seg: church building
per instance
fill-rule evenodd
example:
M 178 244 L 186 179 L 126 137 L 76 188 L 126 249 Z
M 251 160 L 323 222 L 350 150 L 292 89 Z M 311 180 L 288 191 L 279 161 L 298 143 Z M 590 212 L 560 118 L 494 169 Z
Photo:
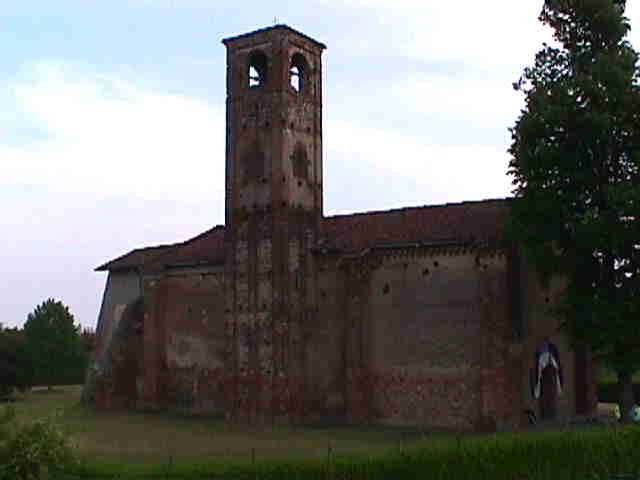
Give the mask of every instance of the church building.
M 98 343 L 95 364 L 90 370 L 85 394 L 101 409 L 128 408 L 170 410 L 217 416 L 244 423 L 333 423 L 402 425 L 463 430 L 502 430 L 526 425 L 533 414 L 539 419 L 560 419 L 593 412 L 596 404 L 593 366 L 587 348 L 571 348 L 550 311 L 562 282 L 542 285 L 515 245 L 505 239 L 504 231 L 512 199 L 496 199 L 332 216 L 323 216 L 322 93 L 322 43 L 282 24 L 222 40 L 227 50 L 225 223 L 181 243 L 136 249 L 97 268 L 109 273 L 97 325 Z

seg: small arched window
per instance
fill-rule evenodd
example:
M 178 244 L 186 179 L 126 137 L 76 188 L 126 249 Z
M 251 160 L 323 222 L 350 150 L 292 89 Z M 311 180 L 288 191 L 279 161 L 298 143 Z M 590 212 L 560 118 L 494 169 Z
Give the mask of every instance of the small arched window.
M 307 70 L 308 70 L 307 63 L 304 56 L 299 53 L 295 53 L 292 57 L 290 68 L 290 84 L 293 89 L 297 92 L 304 92 Z
M 294 149 L 293 153 L 291 157 L 292 161 L 292 166 L 294 177 L 298 179 L 308 179 L 308 163 L 307 154 L 305 146 L 301 143 L 297 143 Z
M 267 83 L 267 71 L 268 61 L 266 55 L 260 51 L 256 51 L 251 54 L 249 58 L 248 69 L 248 83 L 249 87 L 254 88 L 259 87 Z

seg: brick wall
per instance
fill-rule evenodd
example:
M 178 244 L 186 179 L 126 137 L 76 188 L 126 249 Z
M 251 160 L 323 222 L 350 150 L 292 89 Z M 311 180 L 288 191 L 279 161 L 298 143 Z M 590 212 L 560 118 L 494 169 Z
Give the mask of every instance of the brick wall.
M 362 409 L 358 402 L 370 394 L 372 401 L 367 414 L 383 423 L 471 429 L 477 419 L 479 398 L 481 313 L 478 303 L 478 288 L 473 254 L 424 252 L 415 254 L 406 253 L 387 257 L 372 271 L 368 289 L 369 295 L 366 313 L 367 339 L 370 344 L 359 369 L 354 370 L 352 376 L 352 408 Z M 368 390 L 368 395 L 357 394 Z
M 165 336 L 164 355 L 166 359 L 168 382 L 166 387 L 167 401 L 171 407 L 190 412 L 223 414 L 224 410 L 223 386 L 226 349 L 224 317 L 223 274 L 221 270 L 203 269 L 192 269 L 188 271 L 180 270 L 168 272 L 165 281 L 167 285 L 167 299 L 164 314 L 166 331 Z

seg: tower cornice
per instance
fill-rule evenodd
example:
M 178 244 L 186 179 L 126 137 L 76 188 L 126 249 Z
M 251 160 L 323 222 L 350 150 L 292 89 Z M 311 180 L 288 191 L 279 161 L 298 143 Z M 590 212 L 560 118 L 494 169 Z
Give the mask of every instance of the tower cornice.
M 242 34 L 225 38 L 221 42 L 228 47 L 238 42 L 248 38 L 254 38 L 258 35 L 274 31 L 285 31 L 300 37 L 312 43 L 321 49 L 326 49 L 326 45 L 296 30 L 285 24 L 277 24 L 272 26 L 266 27 Z

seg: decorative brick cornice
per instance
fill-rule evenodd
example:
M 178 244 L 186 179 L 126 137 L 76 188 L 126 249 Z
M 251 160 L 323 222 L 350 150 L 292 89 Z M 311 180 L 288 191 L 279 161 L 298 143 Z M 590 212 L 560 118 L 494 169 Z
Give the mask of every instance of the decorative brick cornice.
M 382 245 L 366 249 L 355 254 L 341 255 L 338 260 L 338 268 L 358 278 L 363 278 L 367 276 L 374 270 L 380 267 L 385 260 L 414 259 L 446 255 L 455 256 L 475 254 L 477 263 L 480 258 L 503 256 L 509 252 L 506 245 L 475 242 L 466 242 L 444 241 L 442 242 L 413 242 L 398 244 Z M 331 252 L 315 249 L 316 254 L 335 254 Z

